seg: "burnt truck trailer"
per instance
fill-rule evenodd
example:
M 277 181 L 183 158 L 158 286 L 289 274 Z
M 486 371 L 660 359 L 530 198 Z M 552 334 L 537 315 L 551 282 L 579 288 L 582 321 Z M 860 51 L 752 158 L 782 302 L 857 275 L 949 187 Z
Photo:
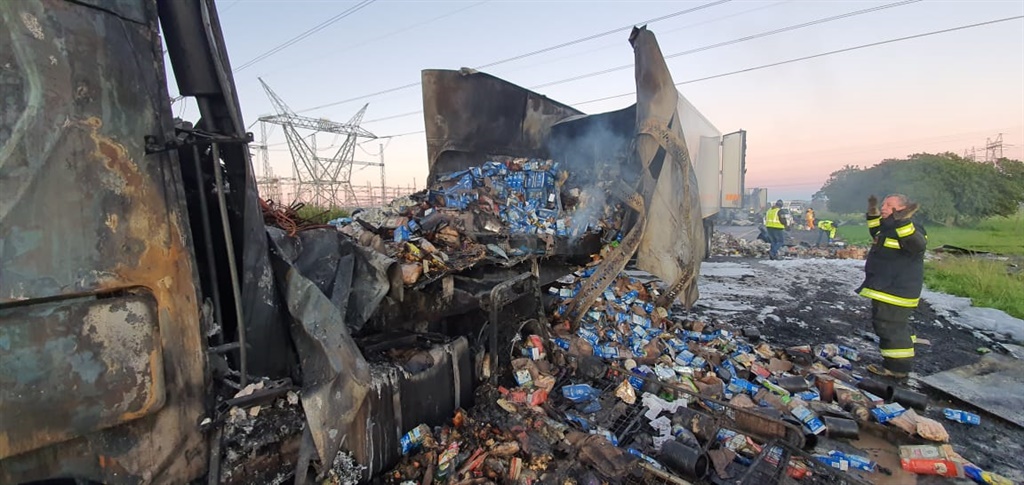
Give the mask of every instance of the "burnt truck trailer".
M 581 242 L 558 245 L 551 253 L 477 264 L 413 285 L 404 284 L 398 263 L 331 228 L 292 232 L 265 226 L 231 68 L 214 2 L 36 0 L 0 3 L 0 463 L 0 484 L 62 479 L 111 483 L 266 483 L 305 479 L 313 475 L 368 479 L 399 459 L 399 437 L 419 423 L 440 424 L 457 408 L 471 405 L 475 383 L 502 370 L 501 344 L 525 322 L 537 333 L 545 330 L 539 290 L 590 250 Z M 637 61 L 637 104 L 614 112 L 589 115 L 485 74 L 462 71 L 424 71 L 424 106 L 431 180 L 497 155 L 551 157 L 583 173 L 596 162 L 623 166 L 615 194 L 633 212 L 619 251 L 604 261 L 601 274 L 614 275 L 635 255 L 637 265 L 675 284 L 668 296 L 689 305 L 697 298 L 695 279 L 706 248 L 707 216 L 737 201 L 742 189 L 743 132 L 722 136 L 677 92 L 653 34 L 637 28 L 630 38 Z M 201 117 L 192 124 L 173 120 L 162 63 L 165 46 L 181 95 L 195 98 Z

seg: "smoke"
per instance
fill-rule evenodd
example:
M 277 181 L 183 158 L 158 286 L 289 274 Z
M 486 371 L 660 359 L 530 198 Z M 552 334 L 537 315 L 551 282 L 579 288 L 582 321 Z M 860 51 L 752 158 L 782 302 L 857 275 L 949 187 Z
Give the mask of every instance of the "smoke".
M 623 110 L 582 117 L 560 123 L 553 128 L 546 147 L 553 158 L 559 162 L 559 170 L 568 172 L 568 177 L 562 186 L 562 198 L 566 211 L 570 213 L 570 244 L 577 244 L 586 232 L 595 230 L 602 226 L 613 226 L 620 230 L 620 221 L 607 220 L 612 214 L 608 205 L 617 203 L 609 197 L 608 189 L 622 182 L 634 187 L 639 177 L 639 166 L 632 152 L 635 127 L 635 106 Z
M 596 227 L 604 213 L 607 205 L 607 197 L 604 189 L 595 184 L 586 187 L 580 191 L 579 202 L 571 217 L 571 224 L 572 230 L 570 239 L 570 243 L 574 244 L 578 243 L 580 239 L 588 228 Z

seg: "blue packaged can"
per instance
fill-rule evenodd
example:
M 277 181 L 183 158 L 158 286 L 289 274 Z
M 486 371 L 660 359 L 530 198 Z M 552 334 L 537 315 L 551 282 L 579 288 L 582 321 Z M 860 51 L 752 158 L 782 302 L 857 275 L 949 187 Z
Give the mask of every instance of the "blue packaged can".
M 639 292 L 635 290 L 631 290 L 624 295 L 622 299 L 622 303 L 626 304 L 627 306 L 632 304 L 639 296 Z
M 757 385 L 745 379 L 735 377 L 730 381 L 730 385 L 735 385 L 743 389 L 747 393 L 753 395 L 760 391 L 760 386 Z
M 564 350 L 569 350 L 570 346 L 570 341 L 566 339 L 562 338 L 556 338 L 552 340 L 555 344 L 555 345 Z
M 869 472 L 874 472 L 876 467 L 876 463 L 868 458 L 859 455 L 847 454 L 838 450 L 833 450 L 828 452 L 828 455 L 835 458 L 847 460 L 849 467 Z
M 694 357 L 690 363 L 690 366 L 695 368 L 698 369 L 702 369 L 704 368 L 706 364 L 706 360 L 703 358 L 699 356 L 695 357 Z
M 655 309 L 655 307 L 652 303 L 646 302 L 643 305 L 643 307 L 644 311 L 649 315 L 654 313 Z
M 724 359 L 721 364 L 725 369 L 729 371 L 730 375 L 735 376 L 737 373 L 735 366 L 732 361 L 731 359 Z
M 695 359 L 695 355 L 691 352 L 687 350 L 682 350 L 676 355 L 675 362 L 681 365 L 689 366 L 694 359 Z
M 950 420 L 965 424 L 974 425 L 980 425 L 980 416 L 976 414 L 961 410 L 957 410 L 948 408 L 944 408 L 943 412 L 945 417 Z
M 667 345 L 676 352 L 681 352 L 687 349 L 685 343 L 681 340 L 677 338 L 671 338 L 666 341 Z
M 425 436 L 430 435 L 431 431 L 429 427 L 425 424 L 421 424 L 405 434 L 400 439 L 400 445 L 402 450 L 402 454 L 407 455 L 419 447 L 423 443 Z
M 562 387 L 562 392 L 563 396 L 573 402 L 580 402 L 594 400 L 600 396 L 600 391 L 599 391 L 588 384 L 578 384 L 574 385 L 567 385 Z
M 809 390 L 799 393 L 798 392 L 796 396 L 805 401 L 817 401 L 821 400 L 821 395 L 816 391 L 810 388 Z
M 606 345 L 594 345 L 594 355 L 603 358 L 607 359 L 611 359 L 618 358 L 619 354 L 617 348 Z
M 820 394 L 815 389 L 810 389 L 810 390 L 798 393 L 795 396 L 806 402 L 809 401 L 816 401 L 820 400 Z
M 859 361 L 859 352 L 855 349 L 850 347 L 844 346 L 839 346 L 839 355 L 846 359 L 850 361 Z
M 635 390 L 640 391 L 645 381 L 641 378 L 649 374 L 643 370 L 642 371 L 642 366 L 633 369 L 630 376 L 628 377 L 628 381 Z
M 410 240 L 410 232 L 408 228 L 404 225 L 400 226 L 394 230 L 394 242 L 404 242 Z
M 577 331 L 577 335 L 592 345 L 596 346 L 600 340 L 598 335 L 592 331 L 582 327 Z
M 814 434 L 821 434 L 826 428 L 822 421 L 812 412 L 803 405 L 792 410 L 791 413 L 798 419 Z
M 645 328 L 651 328 L 651 320 L 648 318 L 641 315 L 636 314 L 632 314 L 631 320 L 634 325 L 638 325 Z
M 629 343 L 630 348 L 634 354 L 634 357 L 646 357 L 646 351 L 645 347 L 649 341 L 639 338 L 634 338 Z
M 566 420 L 571 423 L 575 423 L 581 427 L 585 432 L 590 430 L 590 422 L 584 418 L 572 412 L 568 412 L 570 413 L 566 413 Z M 597 402 L 596 400 L 591 402 Z
M 906 410 L 899 403 L 890 403 L 875 407 L 875 408 L 870 411 L 871 413 L 879 423 L 885 423 L 903 414 Z
M 683 338 L 688 340 L 701 341 L 701 333 L 696 332 L 688 330 L 685 330 L 681 332 Z
M 849 471 L 849 462 L 843 458 L 826 455 L 816 454 L 812 457 L 820 462 L 830 467 L 843 471 Z

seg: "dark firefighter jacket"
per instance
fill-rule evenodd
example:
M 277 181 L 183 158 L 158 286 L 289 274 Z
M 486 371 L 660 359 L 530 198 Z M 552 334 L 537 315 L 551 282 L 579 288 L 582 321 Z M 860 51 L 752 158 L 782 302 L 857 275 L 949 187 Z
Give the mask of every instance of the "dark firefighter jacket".
M 917 307 L 923 284 L 924 253 L 926 246 L 926 232 L 924 227 L 909 220 L 897 220 L 891 216 L 883 219 L 879 216 L 868 215 L 866 221 L 874 242 L 868 254 L 865 266 L 866 279 L 857 291 L 861 296 L 898 306 L 912 308 Z

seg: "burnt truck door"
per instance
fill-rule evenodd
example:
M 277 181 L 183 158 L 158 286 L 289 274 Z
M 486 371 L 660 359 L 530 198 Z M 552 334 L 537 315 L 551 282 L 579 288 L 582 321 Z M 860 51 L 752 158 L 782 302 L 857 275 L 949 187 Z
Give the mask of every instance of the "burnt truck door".
M 746 169 L 745 165 L 746 143 L 746 133 L 744 129 L 727 134 L 722 137 L 722 172 L 721 207 L 728 209 L 740 209 L 744 207 L 744 200 L 743 195 L 745 191 L 744 183 Z
M 30 0 L 0 3 L 0 483 L 17 483 L 64 476 L 108 483 L 185 483 L 206 471 L 206 445 L 197 425 L 205 412 L 204 342 L 200 326 L 194 258 L 178 165 L 172 152 L 146 154 L 144 137 L 173 138 L 155 2 L 142 0 L 93 1 Z

